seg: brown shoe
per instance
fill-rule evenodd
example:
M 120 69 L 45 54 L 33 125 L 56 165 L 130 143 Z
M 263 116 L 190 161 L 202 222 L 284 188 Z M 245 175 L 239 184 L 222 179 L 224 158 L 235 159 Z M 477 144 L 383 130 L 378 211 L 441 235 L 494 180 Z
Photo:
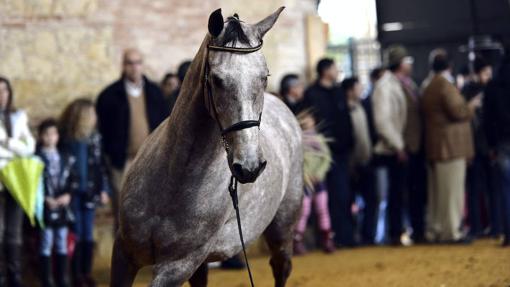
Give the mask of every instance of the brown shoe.
M 331 230 L 327 230 L 322 232 L 322 240 L 321 240 L 323 251 L 326 253 L 332 253 L 336 250 L 335 245 L 333 240 L 334 234 Z

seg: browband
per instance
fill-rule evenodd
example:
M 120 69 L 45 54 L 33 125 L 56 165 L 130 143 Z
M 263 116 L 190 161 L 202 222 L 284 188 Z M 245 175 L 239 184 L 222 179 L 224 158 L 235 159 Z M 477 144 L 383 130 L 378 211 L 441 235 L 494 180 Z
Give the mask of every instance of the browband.
M 250 53 L 255 52 L 261 49 L 263 45 L 263 41 L 261 39 L 260 44 L 254 47 L 243 48 L 231 47 L 222 46 L 208 45 L 208 49 L 210 50 L 217 51 L 229 52 L 234 53 Z

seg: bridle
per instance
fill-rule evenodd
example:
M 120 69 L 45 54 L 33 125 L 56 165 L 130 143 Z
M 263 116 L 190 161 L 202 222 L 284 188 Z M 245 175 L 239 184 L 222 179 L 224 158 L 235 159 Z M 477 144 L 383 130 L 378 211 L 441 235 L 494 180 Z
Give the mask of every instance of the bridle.
M 218 115 L 219 115 L 215 105 L 212 91 L 209 79 L 209 72 L 210 70 L 208 62 L 208 52 L 209 50 L 221 52 L 247 54 L 255 52 L 261 49 L 263 45 L 262 39 L 256 47 L 241 48 L 221 46 L 209 45 L 207 46 L 207 50 L 204 80 L 205 82 L 204 88 L 205 87 L 208 98 L 209 106 L 213 113 L 219 128 L 223 144 L 225 149 L 228 154 L 230 148 L 226 140 L 226 135 L 230 133 L 254 127 L 260 127 L 262 112 L 259 115 L 258 120 L 242 120 L 224 129 Z M 251 285 L 253 287 L 254 287 L 253 278 L 248 260 L 242 230 L 240 213 L 238 203 L 238 199 L 237 188 L 238 182 L 234 175 L 231 175 L 229 187 L 228 188 L 236 214 L 237 221 L 240 239 Z
M 219 118 L 219 114 L 214 103 L 214 99 L 209 79 L 209 72 L 210 70 L 208 62 L 206 62 L 204 79 L 205 83 L 205 87 L 208 98 L 209 106 L 213 113 L 221 134 L 223 145 L 227 152 L 229 151 L 229 147 L 227 142 L 225 138 L 227 134 L 249 128 L 256 127 L 260 127 L 262 112 L 259 114 L 259 118 L 256 120 L 243 120 L 233 124 L 224 129 Z M 208 50 L 223 52 L 243 54 L 247 54 L 255 52 L 261 49 L 263 45 L 262 39 L 256 47 L 241 48 L 221 46 L 209 45 L 207 47 Z

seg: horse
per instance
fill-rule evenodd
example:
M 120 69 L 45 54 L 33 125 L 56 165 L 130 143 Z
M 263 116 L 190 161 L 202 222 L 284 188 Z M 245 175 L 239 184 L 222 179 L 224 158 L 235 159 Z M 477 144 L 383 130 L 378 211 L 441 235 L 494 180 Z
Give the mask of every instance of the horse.
M 260 50 L 264 36 L 273 26 L 284 8 L 282 7 L 256 24 L 248 24 L 240 20 L 237 14 L 224 20 L 220 8 L 210 14 L 207 33 L 186 75 L 173 113 L 147 138 L 126 174 L 120 196 L 119 226 L 113 248 L 110 287 L 132 286 L 139 268 L 152 265 L 153 275 L 150 287 L 182 286 L 187 280 L 194 287 L 207 286 L 207 263 L 233 257 L 242 250 L 237 227 L 236 214 L 227 191 L 232 175 L 240 184 L 238 201 L 246 244 L 252 243 L 263 234 L 270 251 L 270 264 L 277 287 L 285 286 L 291 271 L 293 230 L 299 214 L 303 195 L 303 152 L 300 126 L 294 116 L 281 100 L 265 92 L 269 73 L 264 56 Z

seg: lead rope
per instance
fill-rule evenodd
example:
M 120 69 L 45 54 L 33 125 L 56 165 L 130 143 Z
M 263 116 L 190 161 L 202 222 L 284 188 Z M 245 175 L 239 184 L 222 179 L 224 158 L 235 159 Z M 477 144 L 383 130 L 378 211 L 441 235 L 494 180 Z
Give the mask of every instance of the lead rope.
M 254 287 L 254 283 L 246 251 L 243 235 L 242 230 L 241 220 L 238 203 L 237 184 L 237 180 L 232 174 L 229 187 L 229 192 L 232 199 L 233 206 L 235 210 L 236 214 L 239 234 L 240 239 L 243 251 L 243 253 L 247 268 L 251 285 L 253 287 Z

